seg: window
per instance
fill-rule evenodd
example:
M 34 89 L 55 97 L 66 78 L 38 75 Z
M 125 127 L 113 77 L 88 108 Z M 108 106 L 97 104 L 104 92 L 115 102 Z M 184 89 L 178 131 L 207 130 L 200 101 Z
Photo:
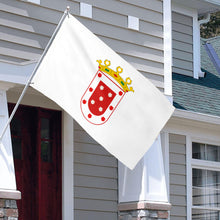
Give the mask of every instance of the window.
M 52 162 L 52 149 L 53 141 L 51 135 L 51 123 L 49 118 L 41 118 L 41 127 L 40 131 L 41 135 L 41 158 L 43 162 Z
M 214 220 L 212 219 L 220 220 L 220 146 L 192 142 L 192 147 L 192 220 Z

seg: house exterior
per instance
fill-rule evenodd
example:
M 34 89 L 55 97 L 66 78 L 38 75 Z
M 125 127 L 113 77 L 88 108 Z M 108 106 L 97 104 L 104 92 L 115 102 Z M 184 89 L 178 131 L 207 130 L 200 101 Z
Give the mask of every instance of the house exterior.
M 70 6 L 70 13 L 152 82 L 176 107 L 175 113 L 161 132 L 154 145 L 133 171 L 129 170 L 90 137 L 69 115 L 53 102 L 33 89 L 29 88 L 10 126 L 3 138 L 0 150 L 0 219 L 76 219 L 104 219 L 108 220 L 119 219 L 218 219 L 219 214 L 218 195 L 219 154 L 220 140 L 219 74 L 204 46 L 200 47 L 199 25 L 203 22 L 207 22 L 209 13 L 220 10 L 219 1 L 203 0 L 150 0 L 146 1 L 114 0 L 105 1 L 91 0 L 86 1 L 70 0 L 12 0 L 6 1 L 0 0 L 0 44 L 0 78 L 1 128 L 2 130 L 26 82 L 47 44 L 67 5 Z
M 219 37 L 211 39 L 201 39 L 201 62 L 202 70 L 206 75 L 198 79 L 184 75 L 173 73 L 173 86 L 174 104 L 182 113 L 188 111 L 188 114 L 192 114 L 190 117 L 194 120 L 194 124 L 189 118 L 179 122 L 182 128 L 169 136 L 170 146 L 169 154 L 170 160 L 169 166 L 170 174 L 170 199 L 176 202 L 178 213 L 174 210 L 174 206 L 171 215 L 185 218 L 192 215 L 192 219 L 217 219 L 219 214 L 218 211 L 218 195 L 215 193 L 218 187 L 219 161 L 218 157 L 219 141 L 219 117 L 220 113 L 219 108 L 220 95 L 219 91 L 220 85 L 220 76 L 217 67 L 211 55 L 214 54 L 219 54 Z M 209 54 L 208 43 L 213 49 L 212 53 L 213 54 Z M 188 127 L 184 127 L 186 122 Z M 176 170 L 179 170 L 177 175 Z M 179 203 L 181 201 L 185 202 Z

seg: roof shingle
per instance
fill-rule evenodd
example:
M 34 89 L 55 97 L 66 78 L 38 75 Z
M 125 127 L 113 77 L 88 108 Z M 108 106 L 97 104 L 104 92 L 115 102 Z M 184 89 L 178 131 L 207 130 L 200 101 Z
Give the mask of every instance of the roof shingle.
M 191 77 L 173 73 L 173 86 L 174 106 L 177 108 L 211 115 L 220 116 L 220 75 L 215 68 L 208 55 L 202 45 L 201 50 L 201 55 L 202 53 L 201 59 L 203 70 L 206 73 L 204 78 L 195 79 Z M 220 38 L 216 38 L 209 41 L 215 49 L 217 53 L 220 54 Z

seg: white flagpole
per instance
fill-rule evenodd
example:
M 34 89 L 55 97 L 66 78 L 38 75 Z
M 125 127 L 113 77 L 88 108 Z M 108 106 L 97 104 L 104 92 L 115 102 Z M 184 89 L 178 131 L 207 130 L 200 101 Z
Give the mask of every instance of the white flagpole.
M 3 130 L 2 131 L 0 138 L 0 142 L 1 142 L 6 131 L 17 110 L 19 105 L 20 105 L 21 101 L 25 94 L 37 70 L 42 61 L 48 50 L 56 35 L 62 24 L 67 15 L 69 15 L 69 11 L 70 9 L 68 5 L 67 8 L 64 13 L 57 26 L 46 47 L 39 60 L 34 69 L 25 86 L 14 108 Z

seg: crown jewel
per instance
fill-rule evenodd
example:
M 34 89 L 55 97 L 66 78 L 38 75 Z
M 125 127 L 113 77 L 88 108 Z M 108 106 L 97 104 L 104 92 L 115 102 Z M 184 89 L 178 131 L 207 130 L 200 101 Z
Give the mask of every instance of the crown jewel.
M 106 65 L 102 65 L 102 60 L 97 60 L 98 64 L 99 62 L 99 67 L 100 71 L 107 73 L 109 75 L 116 80 L 123 89 L 126 92 L 130 91 L 134 92 L 133 87 L 128 87 L 132 82 L 132 80 L 128 77 L 124 82 L 124 80 L 119 74 L 123 72 L 123 70 L 119 65 L 116 69 L 117 72 L 116 72 L 108 67 L 112 64 L 111 63 L 109 60 L 105 60 L 104 63 Z

